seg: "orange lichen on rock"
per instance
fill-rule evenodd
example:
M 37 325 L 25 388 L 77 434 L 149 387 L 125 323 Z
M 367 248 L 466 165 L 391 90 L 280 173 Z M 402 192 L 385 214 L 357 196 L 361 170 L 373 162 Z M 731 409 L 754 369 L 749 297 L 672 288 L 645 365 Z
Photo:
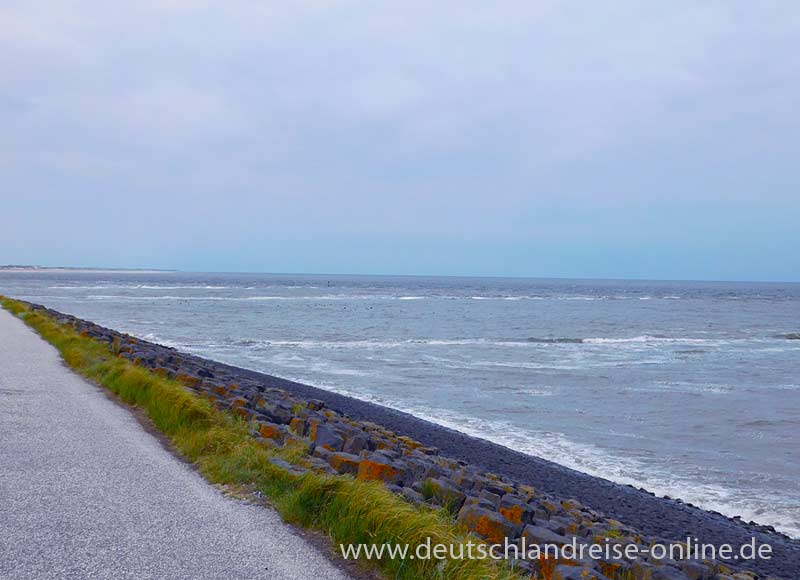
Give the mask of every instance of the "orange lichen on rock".
M 555 558 L 551 558 L 544 554 L 541 554 L 537 562 L 537 566 L 542 579 L 543 580 L 554 580 L 554 574 L 557 561 Z
M 560 511 L 559 510 L 558 506 L 552 502 L 548 500 L 546 500 L 542 502 L 542 507 L 550 513 L 552 514 L 556 514 Z
M 408 447 L 412 449 L 416 449 L 422 446 L 422 444 L 414 440 L 407 436 L 401 436 L 397 438 L 397 439 Z
M 621 567 L 621 564 L 612 562 L 605 562 L 599 559 L 597 562 L 601 572 L 606 576 L 610 578 L 614 578 Z
M 191 387 L 194 387 L 198 385 L 199 381 L 198 377 L 193 376 L 185 373 L 178 373 L 175 378 L 179 381 Z
M 522 524 L 522 517 L 524 512 L 521 506 L 517 505 L 512 505 L 510 506 L 500 506 L 498 510 L 505 518 L 514 523 L 518 524 Z
M 493 543 L 502 543 L 506 536 L 506 528 L 498 523 L 496 518 L 491 517 L 490 512 L 485 513 L 480 513 L 470 522 L 468 522 L 468 527 L 484 538 Z
M 357 479 L 361 481 L 371 481 L 375 480 L 387 482 L 391 482 L 400 473 L 391 464 L 374 461 L 367 459 L 363 459 L 359 465 Z
M 277 440 L 281 438 L 282 434 L 278 426 L 273 424 L 261 423 L 259 427 L 259 434 L 264 438 Z
M 536 491 L 534 487 L 527 485 L 523 484 L 519 484 L 518 487 L 519 491 L 526 495 L 529 499 L 536 495 Z
M 305 421 L 299 417 L 295 417 L 290 420 L 289 426 L 289 430 L 297 435 L 303 436 L 305 429 Z
M 493 543 L 502 543 L 505 538 L 512 538 L 517 536 L 521 528 L 521 525 L 511 522 L 503 516 L 496 512 L 474 505 L 465 505 L 460 511 L 458 517 L 458 522 L 469 530 L 474 532 L 485 539 Z
M 358 474 L 361 461 L 356 457 L 346 453 L 333 453 L 328 460 L 328 462 L 338 473 L 345 473 Z

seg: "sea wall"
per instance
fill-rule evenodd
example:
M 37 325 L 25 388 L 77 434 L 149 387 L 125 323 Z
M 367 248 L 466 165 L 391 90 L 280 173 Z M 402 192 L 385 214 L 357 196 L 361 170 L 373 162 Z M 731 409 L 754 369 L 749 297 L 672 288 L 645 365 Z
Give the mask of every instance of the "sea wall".
M 301 397 L 228 366 L 135 338 L 81 319 L 31 304 L 31 309 L 44 310 L 59 322 L 70 325 L 82 334 L 106 343 L 120 356 L 164 376 L 177 380 L 219 408 L 227 409 L 248 421 L 252 436 L 269 445 L 283 445 L 294 439 L 308 443 L 309 454 L 297 465 L 281 464 L 290 471 L 315 470 L 333 474 L 345 474 L 362 481 L 378 480 L 411 503 L 448 509 L 458 521 L 477 535 L 493 543 L 501 543 L 507 539 L 515 543 L 538 544 L 590 544 L 597 543 L 650 545 L 667 541 L 662 538 L 647 535 L 570 497 L 546 493 L 522 482 L 483 470 L 463 460 L 446 457 L 436 448 L 368 421 L 353 419 L 329 407 L 321 400 Z M 691 559 L 680 561 L 649 557 L 644 559 L 614 559 L 561 562 L 559 568 L 563 580 L 574 578 L 621 578 L 639 580 L 743 580 L 763 577 L 723 561 Z M 535 573 L 539 563 L 520 560 L 515 565 Z

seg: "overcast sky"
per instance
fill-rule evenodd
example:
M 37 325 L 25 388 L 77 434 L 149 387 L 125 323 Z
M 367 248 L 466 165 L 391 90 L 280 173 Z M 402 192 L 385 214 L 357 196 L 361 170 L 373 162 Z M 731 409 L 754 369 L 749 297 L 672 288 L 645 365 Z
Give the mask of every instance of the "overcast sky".
M 791 1 L 395 2 L 317 1 L 281 2 L 161 0 L 129 2 L 4 0 L 0 12 L 0 263 L 284 272 L 450 274 L 760 280 L 800 280 L 800 5 Z

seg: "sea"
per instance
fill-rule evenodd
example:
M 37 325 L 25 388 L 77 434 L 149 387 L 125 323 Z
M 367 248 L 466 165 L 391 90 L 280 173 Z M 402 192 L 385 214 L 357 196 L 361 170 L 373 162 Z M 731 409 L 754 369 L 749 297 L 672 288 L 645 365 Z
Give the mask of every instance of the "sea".
M 588 473 L 768 525 L 791 536 L 800 538 L 800 284 L 495 278 L 150 272 L 0 271 L 0 294 L 32 301 L 152 341 L 217 360 L 301 382 L 398 409 L 439 424 Z

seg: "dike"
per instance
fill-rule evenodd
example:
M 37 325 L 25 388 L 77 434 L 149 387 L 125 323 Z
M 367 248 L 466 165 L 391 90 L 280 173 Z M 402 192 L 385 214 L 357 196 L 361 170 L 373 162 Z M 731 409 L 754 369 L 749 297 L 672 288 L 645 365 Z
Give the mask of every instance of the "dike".
M 754 522 L 747 523 L 668 498 L 657 498 L 645 490 L 620 485 L 427 422 L 411 415 L 299 383 L 217 362 L 146 341 L 38 305 L 25 303 L 31 311 L 40 311 L 83 335 L 108 344 L 115 354 L 168 379 L 175 379 L 220 409 L 227 410 L 246 420 L 252 437 L 269 446 L 280 447 L 299 442 L 307 443 L 308 454 L 299 463 L 280 465 L 295 474 L 306 472 L 349 475 L 358 481 L 378 481 L 413 505 L 437 507 L 450 512 L 460 525 L 491 543 L 511 542 L 533 544 L 610 543 L 647 545 L 683 541 L 689 536 L 703 543 L 741 545 L 752 541 L 772 545 L 773 555 L 769 560 L 729 561 L 650 559 L 564 562 L 557 567 L 562 579 L 595 577 L 640 580 L 744 580 L 756 578 L 800 579 L 800 542 Z M 518 571 L 539 572 L 539 562 L 515 561 Z

